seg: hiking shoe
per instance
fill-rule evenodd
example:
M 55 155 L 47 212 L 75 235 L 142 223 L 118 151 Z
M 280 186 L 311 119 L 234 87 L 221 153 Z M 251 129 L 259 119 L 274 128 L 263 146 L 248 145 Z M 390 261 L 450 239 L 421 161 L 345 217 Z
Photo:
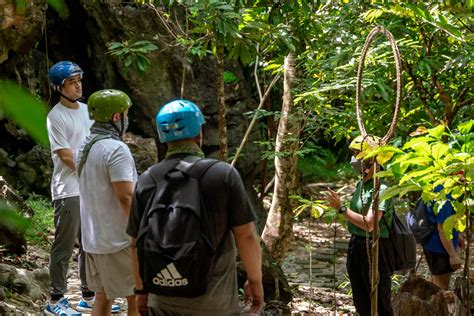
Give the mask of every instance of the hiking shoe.
M 87 313 L 91 313 L 95 302 L 95 297 L 89 300 L 82 298 L 81 299 L 77 305 L 76 308 L 76 310 Z M 114 313 L 118 313 L 122 310 L 120 306 L 115 304 L 112 304 L 111 312 Z
M 43 312 L 47 315 L 72 316 L 81 316 L 82 314 L 72 308 L 71 307 L 69 302 L 67 298 L 63 297 L 54 305 L 48 302 Z

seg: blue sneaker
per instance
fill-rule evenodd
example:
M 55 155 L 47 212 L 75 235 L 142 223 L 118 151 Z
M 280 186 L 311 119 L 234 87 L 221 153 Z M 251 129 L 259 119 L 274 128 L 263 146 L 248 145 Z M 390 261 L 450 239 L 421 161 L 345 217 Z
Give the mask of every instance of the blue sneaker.
M 51 303 L 47 304 L 43 312 L 47 315 L 71 316 L 81 316 L 82 314 L 72 308 L 71 307 L 69 302 L 67 298 L 63 296 L 55 305 L 51 305 Z
M 91 313 L 95 302 L 95 297 L 89 300 L 82 298 L 81 299 L 77 305 L 76 308 L 76 310 L 87 313 Z M 118 313 L 122 311 L 121 307 L 119 305 L 113 304 L 112 305 L 111 312 L 114 313 Z

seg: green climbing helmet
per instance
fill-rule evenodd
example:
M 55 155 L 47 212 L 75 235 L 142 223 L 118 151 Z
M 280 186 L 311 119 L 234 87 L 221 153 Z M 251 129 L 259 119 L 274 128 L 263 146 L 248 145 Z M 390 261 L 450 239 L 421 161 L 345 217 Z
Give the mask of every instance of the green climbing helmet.
M 90 118 L 98 122 L 106 122 L 110 121 L 114 113 L 123 113 L 133 105 L 130 98 L 127 94 L 122 91 L 114 89 L 105 89 L 94 92 L 89 98 L 88 101 L 88 107 Z

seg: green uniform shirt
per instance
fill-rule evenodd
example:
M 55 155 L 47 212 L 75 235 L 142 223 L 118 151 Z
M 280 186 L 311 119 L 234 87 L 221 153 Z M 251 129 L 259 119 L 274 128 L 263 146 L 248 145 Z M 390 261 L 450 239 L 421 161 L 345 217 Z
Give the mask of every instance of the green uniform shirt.
M 358 181 L 354 194 L 351 200 L 349 208 L 353 211 L 362 215 L 366 215 L 369 209 L 372 209 L 373 191 L 373 180 L 369 180 L 368 182 Z M 379 198 L 379 210 L 384 213 L 379 222 L 380 232 L 380 238 L 389 238 L 389 231 L 386 225 L 391 225 L 393 214 L 393 205 L 391 199 L 381 201 Z M 348 225 L 348 231 L 352 234 L 363 237 L 367 236 L 371 237 L 373 233 L 368 233 L 351 222 L 349 220 Z M 385 184 L 381 184 L 379 194 L 388 188 Z

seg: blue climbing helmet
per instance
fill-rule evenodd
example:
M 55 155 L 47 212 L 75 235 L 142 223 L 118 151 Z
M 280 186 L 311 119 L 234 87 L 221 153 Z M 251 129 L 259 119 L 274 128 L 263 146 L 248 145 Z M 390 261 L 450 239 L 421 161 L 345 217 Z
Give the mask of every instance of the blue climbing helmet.
M 161 143 L 179 140 L 193 138 L 198 136 L 200 131 L 201 126 L 204 122 L 204 118 L 202 113 L 198 106 L 192 102 L 187 100 L 182 99 L 169 102 L 162 107 L 156 116 L 157 129 Z
M 83 75 L 83 71 L 78 65 L 73 62 L 69 61 L 60 61 L 51 67 L 48 72 L 48 78 L 53 89 L 59 89 L 63 84 L 65 79 L 70 78 L 76 75 L 80 75 L 81 79 Z

